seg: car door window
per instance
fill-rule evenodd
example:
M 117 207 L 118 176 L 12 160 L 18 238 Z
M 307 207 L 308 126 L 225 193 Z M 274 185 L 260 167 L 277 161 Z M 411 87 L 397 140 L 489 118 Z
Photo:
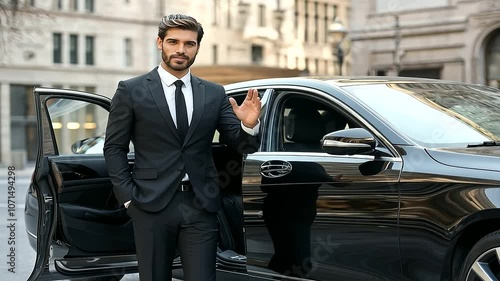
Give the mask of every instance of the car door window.
M 105 133 L 108 117 L 108 111 L 101 106 L 83 101 L 65 98 L 51 98 L 47 100 L 47 109 L 54 135 L 55 143 L 59 155 L 84 154 L 103 155 L 103 151 L 105 139 Z M 130 151 L 133 152 L 133 145 L 131 141 L 130 146 Z
M 347 118 L 333 108 L 319 101 L 299 96 L 292 95 L 289 97 L 285 98 L 279 111 L 279 123 L 278 130 L 274 133 L 281 134 L 281 137 L 277 138 L 283 140 L 275 146 L 280 150 L 285 151 L 308 152 L 323 152 L 320 142 L 324 135 L 335 131 L 353 127 L 353 122 L 349 122 Z
M 60 155 L 77 154 L 103 154 L 103 148 L 108 111 L 98 105 L 82 101 L 64 98 L 52 98 L 47 100 L 47 110 L 52 126 L 57 149 Z

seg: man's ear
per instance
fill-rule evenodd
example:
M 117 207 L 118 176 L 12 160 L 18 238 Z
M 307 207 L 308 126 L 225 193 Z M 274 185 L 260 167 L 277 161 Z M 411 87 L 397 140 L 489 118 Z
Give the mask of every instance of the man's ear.
M 162 47 L 163 41 L 158 35 L 156 40 L 157 42 L 157 48 L 160 50 L 162 50 Z

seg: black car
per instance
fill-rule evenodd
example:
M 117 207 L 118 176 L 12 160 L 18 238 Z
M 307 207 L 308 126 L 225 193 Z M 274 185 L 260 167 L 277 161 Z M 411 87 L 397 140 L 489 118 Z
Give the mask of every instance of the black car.
M 432 281 L 443 280 L 500 280 L 500 91 L 491 87 L 435 80 L 378 77 L 342 78 L 286 78 L 251 81 L 226 86 L 227 94 L 240 102 L 249 88 L 258 88 L 263 106 L 261 119 L 262 141 L 259 151 L 249 155 L 242 155 L 219 143 L 215 134 L 213 144 L 214 162 L 218 169 L 223 196 L 223 209 L 219 212 L 220 238 L 217 256 L 218 280 L 398 280 Z M 110 102 L 108 97 L 68 90 L 37 88 L 35 92 L 38 126 L 38 155 L 32 183 L 27 194 L 25 218 L 28 236 L 37 254 L 36 264 L 30 280 L 45 280 L 91 278 L 95 280 L 118 280 L 125 274 L 137 271 L 132 226 L 125 210 L 115 199 L 101 149 L 91 149 L 103 141 Z M 182 263 L 175 260 L 175 275 L 182 279 Z M 131 166 L 135 163 L 132 151 L 129 156 Z

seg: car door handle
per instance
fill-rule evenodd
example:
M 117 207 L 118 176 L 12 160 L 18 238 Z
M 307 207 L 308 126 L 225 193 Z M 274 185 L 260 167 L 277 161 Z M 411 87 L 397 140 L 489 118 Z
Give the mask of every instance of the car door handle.
M 277 178 L 282 177 L 288 174 L 292 171 L 292 166 L 289 162 L 281 160 L 269 160 L 261 164 L 260 169 L 260 174 L 265 177 L 268 178 Z

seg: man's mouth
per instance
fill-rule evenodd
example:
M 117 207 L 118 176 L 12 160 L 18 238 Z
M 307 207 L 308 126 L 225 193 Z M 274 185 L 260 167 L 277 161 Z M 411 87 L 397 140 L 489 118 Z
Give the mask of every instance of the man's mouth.
M 188 59 L 185 57 L 172 57 L 172 59 L 179 61 L 183 61 Z

